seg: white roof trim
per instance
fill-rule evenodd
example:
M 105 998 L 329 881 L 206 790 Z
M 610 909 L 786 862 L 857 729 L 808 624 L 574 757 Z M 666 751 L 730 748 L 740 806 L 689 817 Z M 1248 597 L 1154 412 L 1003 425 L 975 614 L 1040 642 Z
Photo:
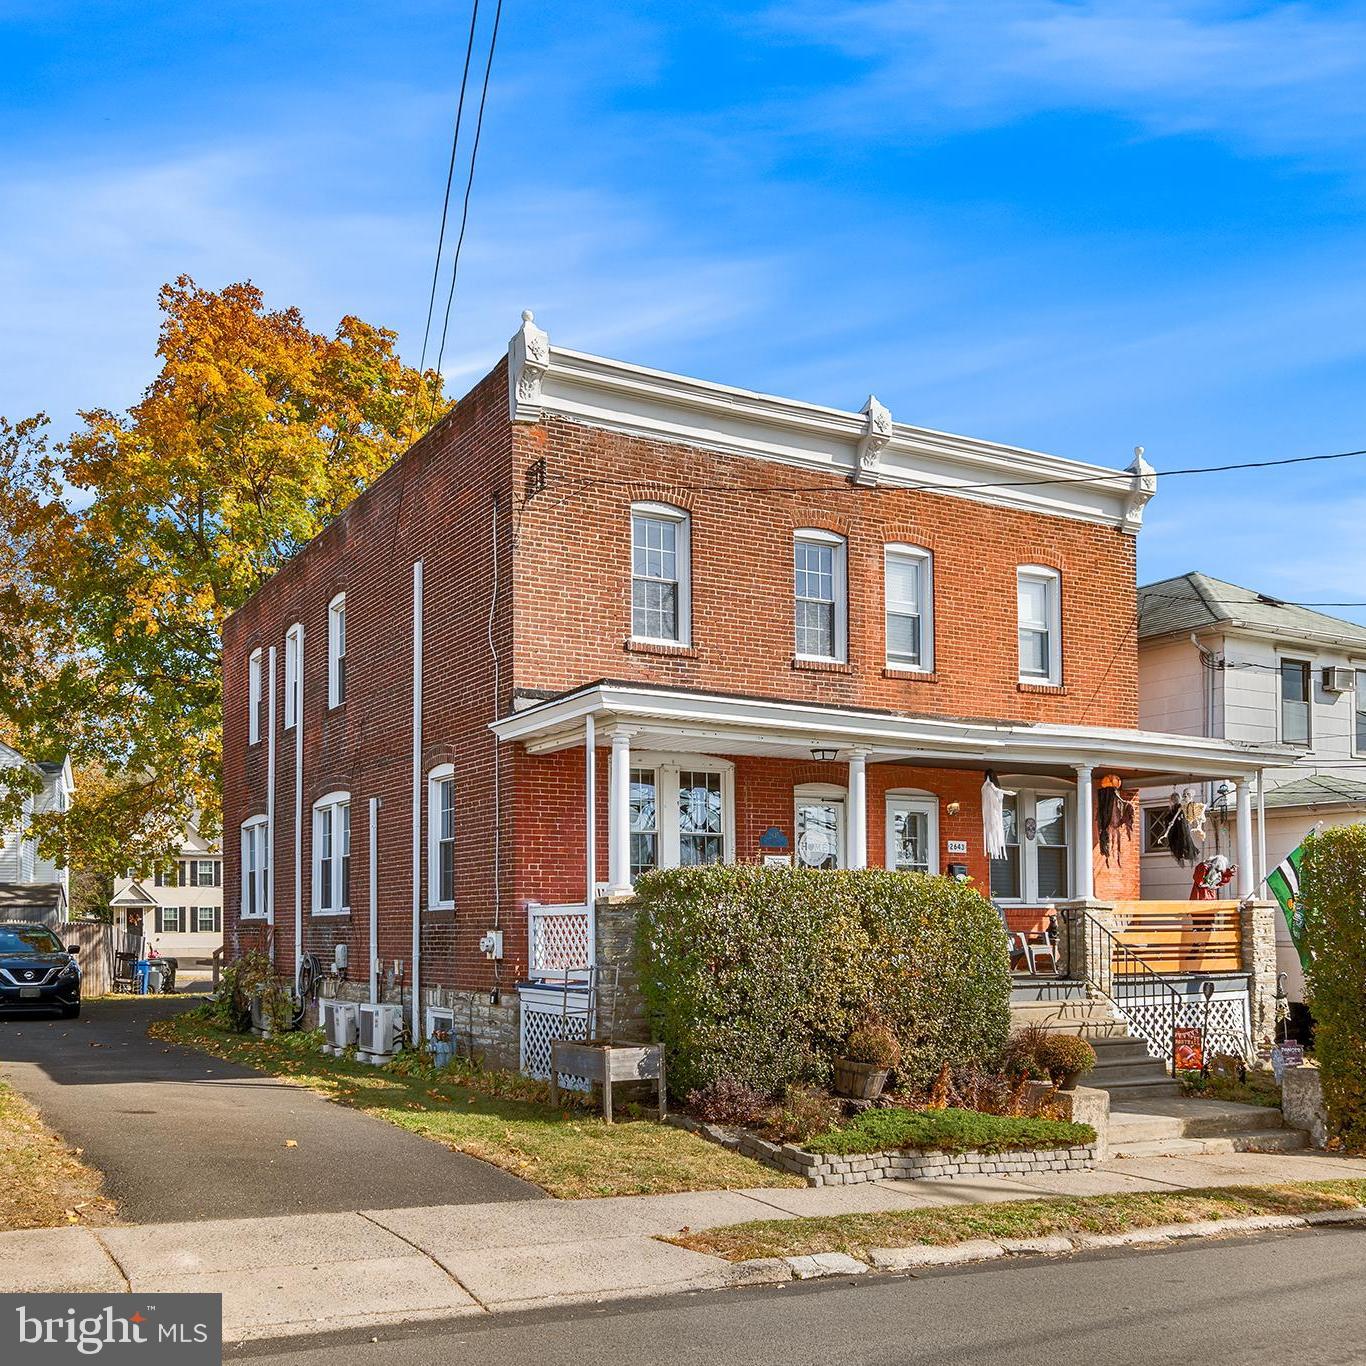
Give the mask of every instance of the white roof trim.
M 1019 508 L 1139 531 L 1144 507 L 1156 490 L 1156 474 L 1139 453 L 1125 471 L 982 440 L 894 422 L 888 410 L 871 396 L 861 412 L 847 411 L 719 384 L 555 346 L 527 311 L 509 346 L 509 412 L 513 421 L 538 422 L 549 413 L 594 426 L 848 477 L 860 484 L 923 488 L 992 505 Z M 1033 480 L 1082 480 L 1027 487 L 976 489 L 958 486 L 997 481 Z
M 591 714 L 600 723 L 662 728 L 711 743 L 724 754 L 726 744 L 859 746 L 874 760 L 911 756 L 924 760 L 974 761 L 996 768 L 1032 763 L 1069 768 L 1079 764 L 1187 774 L 1191 777 L 1243 777 L 1265 768 L 1292 766 L 1298 752 L 1280 745 L 1254 745 L 1197 737 L 1103 727 L 1005 723 L 904 715 L 795 703 L 601 683 L 509 713 L 490 725 L 502 741 L 522 741 L 532 753 L 550 752 L 581 742 L 584 718 Z

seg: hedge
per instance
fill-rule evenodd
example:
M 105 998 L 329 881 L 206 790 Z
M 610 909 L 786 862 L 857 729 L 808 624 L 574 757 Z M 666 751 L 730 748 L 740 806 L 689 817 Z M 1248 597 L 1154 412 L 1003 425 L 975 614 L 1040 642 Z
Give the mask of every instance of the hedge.
M 837 871 L 717 865 L 647 872 L 638 882 L 637 948 L 642 988 L 652 1026 L 666 1049 L 672 1089 L 681 1095 L 726 1075 L 773 1095 L 790 1082 L 825 1083 L 852 1027 L 871 1014 L 896 1032 L 904 1053 L 899 1075 L 911 1084 L 926 1086 L 946 1060 L 953 1067 L 988 1064 L 1001 1051 L 1009 1029 L 1010 969 L 999 915 L 971 885 L 944 878 L 879 870 Z
M 1353 1151 L 1366 1151 L 1366 824 L 1324 829 L 1307 839 L 1301 871 L 1301 891 L 1304 913 L 1304 941 L 1310 949 L 1306 970 L 1307 993 L 1315 1021 L 1315 1052 L 1320 1065 L 1329 1133 Z

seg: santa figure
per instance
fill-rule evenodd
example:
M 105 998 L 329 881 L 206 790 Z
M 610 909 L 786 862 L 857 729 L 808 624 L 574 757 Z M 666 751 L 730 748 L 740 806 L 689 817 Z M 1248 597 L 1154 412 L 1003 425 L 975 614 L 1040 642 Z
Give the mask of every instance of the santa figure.
M 1193 870 L 1193 883 L 1190 895 L 1191 900 L 1216 900 L 1220 891 L 1232 881 L 1236 873 L 1236 867 L 1231 865 L 1227 857 L 1221 854 L 1217 854 L 1198 863 Z

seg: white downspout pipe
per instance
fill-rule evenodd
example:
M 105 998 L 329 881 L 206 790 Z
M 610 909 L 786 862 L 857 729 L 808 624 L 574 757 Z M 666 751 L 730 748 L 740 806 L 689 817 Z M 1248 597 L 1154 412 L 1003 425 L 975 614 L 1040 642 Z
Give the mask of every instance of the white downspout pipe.
M 378 819 L 381 802 L 380 797 L 372 796 L 369 801 L 368 846 L 368 887 L 369 921 L 368 933 L 369 967 L 368 981 L 370 1004 L 378 1004 L 379 957 L 378 950 Z
M 266 815 L 268 872 L 265 891 L 267 925 L 274 925 L 274 894 L 277 854 L 275 844 L 276 730 L 276 695 L 275 688 L 277 655 L 276 647 L 271 645 L 268 655 L 268 683 L 267 722 L 268 726 Z
M 422 708 L 423 624 L 423 562 L 419 560 L 413 564 L 412 651 L 412 777 L 411 806 L 412 867 L 411 1036 L 415 1044 L 422 1041 L 422 1026 L 420 1002 L 421 884 Z
M 294 864 L 294 975 L 297 983 L 302 959 L 302 923 L 303 874 L 302 861 L 303 835 L 303 746 L 304 724 L 304 630 L 300 625 L 297 637 L 295 720 Z
M 596 897 L 596 822 L 595 818 L 596 766 L 596 728 L 595 717 L 590 714 L 585 719 L 585 763 L 586 869 L 586 904 L 591 915 Z
M 1265 770 L 1260 770 L 1257 777 L 1257 895 L 1263 896 L 1268 871 L 1267 864 L 1267 847 L 1265 805 Z

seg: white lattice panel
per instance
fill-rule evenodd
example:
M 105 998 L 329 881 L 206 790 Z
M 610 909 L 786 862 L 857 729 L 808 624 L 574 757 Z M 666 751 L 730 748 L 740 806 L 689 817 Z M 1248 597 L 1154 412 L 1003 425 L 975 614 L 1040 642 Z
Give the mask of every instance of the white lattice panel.
M 547 1080 L 550 1075 L 551 1043 L 558 1039 L 584 1039 L 591 1036 L 590 994 L 586 991 L 572 991 L 568 993 L 524 989 L 520 993 L 521 1010 L 520 1043 L 520 1070 L 524 1075 Z M 582 1077 L 560 1074 L 560 1085 L 569 1089 L 588 1091 L 590 1083 Z
M 1198 996 L 1183 998 L 1179 1006 L 1169 998 L 1160 1002 L 1127 1000 L 1122 995 L 1115 1001 L 1119 1012 L 1130 1024 L 1134 1033 L 1146 1039 L 1151 1056 L 1170 1060 L 1173 1027 L 1203 1028 L 1206 1022 L 1204 999 Z M 1248 1058 L 1252 1052 L 1249 1000 L 1244 994 L 1217 996 L 1210 1003 L 1207 1029 L 1206 1044 L 1209 1054 L 1224 1053 Z
M 529 974 L 533 978 L 552 977 L 567 970 L 582 969 L 591 965 L 593 957 L 593 929 L 591 912 L 587 906 L 533 906 L 528 909 Z

